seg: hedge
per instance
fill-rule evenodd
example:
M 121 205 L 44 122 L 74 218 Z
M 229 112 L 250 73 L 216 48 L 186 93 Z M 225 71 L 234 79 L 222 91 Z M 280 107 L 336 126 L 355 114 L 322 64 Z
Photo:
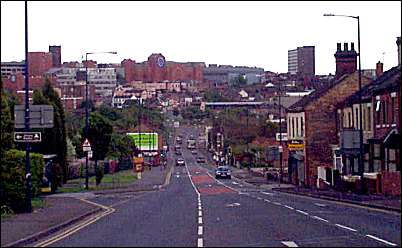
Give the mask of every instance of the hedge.
M 13 149 L 12 150 L 6 151 L 0 162 L 1 167 L 0 190 L 1 206 L 6 205 L 10 207 L 15 212 L 23 212 L 26 193 L 25 166 L 25 159 L 26 155 L 25 151 L 21 151 Z M 30 168 L 32 183 L 32 197 L 38 196 L 41 191 L 41 181 L 43 176 L 44 160 L 42 154 L 30 153 Z

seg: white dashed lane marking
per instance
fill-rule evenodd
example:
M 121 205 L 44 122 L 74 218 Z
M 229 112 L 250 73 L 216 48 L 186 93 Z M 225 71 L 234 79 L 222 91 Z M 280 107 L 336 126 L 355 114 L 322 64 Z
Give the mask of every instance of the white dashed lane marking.
M 294 208 L 287 205 L 285 205 L 283 206 L 289 209 L 294 210 Z
M 334 225 L 337 226 L 341 228 L 355 232 L 358 231 L 354 229 L 343 225 L 337 224 Z
M 365 235 L 368 237 L 384 243 L 392 246 L 398 246 L 395 244 L 390 242 L 379 238 L 372 235 Z
M 317 216 L 312 216 L 312 218 L 323 221 L 328 223 L 329 221 L 325 219 L 321 218 Z
M 298 212 L 305 215 L 310 215 L 308 213 L 300 210 L 295 210 Z
M 203 233 L 203 227 L 202 226 L 198 226 L 198 235 L 202 235 Z
M 198 224 L 202 224 L 202 217 L 199 217 L 198 220 Z
M 202 238 L 198 238 L 197 246 L 199 247 L 203 247 L 203 239 Z
M 298 246 L 295 242 L 291 241 L 282 241 L 282 245 L 283 244 L 288 247 L 298 247 Z
M 263 194 L 272 196 L 273 194 L 274 193 L 264 192 L 260 192 Z

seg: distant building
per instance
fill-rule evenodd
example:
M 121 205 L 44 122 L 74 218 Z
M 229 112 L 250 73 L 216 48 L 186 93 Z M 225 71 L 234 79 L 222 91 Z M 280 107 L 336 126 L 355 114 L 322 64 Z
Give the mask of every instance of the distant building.
M 61 46 L 49 46 L 49 52 L 51 53 L 52 57 L 52 63 L 53 67 L 61 67 Z
M 210 64 L 209 66 L 204 68 L 204 72 L 203 73 L 204 77 L 204 81 L 208 81 L 214 83 L 214 84 L 231 83 L 231 81 L 241 75 L 245 77 L 247 81 L 247 84 L 251 84 L 260 83 L 263 81 L 262 78 L 265 77 L 265 72 L 263 68 L 251 67 L 240 66 L 222 65 L 217 66 L 216 64 Z
M 294 75 L 296 74 L 302 76 L 307 76 L 311 77 L 315 76 L 315 47 L 313 46 L 304 46 L 302 47 L 298 47 L 297 49 L 289 50 L 288 51 L 288 71 L 289 73 Z
M 28 64 L 29 76 L 43 76 L 49 69 L 53 67 L 52 56 L 52 54 L 47 52 L 29 52 L 28 55 Z
M 19 73 L 25 75 L 25 63 L 24 61 L 20 62 L 16 62 L 12 61 L 14 62 L 1 62 L 1 78 L 10 78 L 11 80 L 11 76 L 14 75 L 14 76 Z

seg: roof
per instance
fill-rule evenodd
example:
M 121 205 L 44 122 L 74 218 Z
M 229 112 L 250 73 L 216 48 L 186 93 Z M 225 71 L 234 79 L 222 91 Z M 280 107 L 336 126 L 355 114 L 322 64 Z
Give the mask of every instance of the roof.
M 386 89 L 394 87 L 400 85 L 400 84 L 401 65 L 397 66 L 396 66 L 385 72 L 379 77 L 375 80 L 369 84 L 363 87 L 362 87 L 361 91 L 358 91 L 352 95 L 347 98 L 346 99 L 340 106 L 346 106 L 360 102 L 359 101 L 359 93 L 363 94 L 362 95 L 362 101 L 371 101 L 371 98 L 374 92 L 378 92 L 384 89 Z
M 306 106 L 325 95 L 328 91 L 348 78 L 353 77 L 358 75 L 358 71 L 354 71 L 356 72 L 350 74 L 346 74 L 342 76 L 338 79 L 333 79 L 331 80 L 326 84 L 322 87 L 317 89 L 313 92 L 311 94 L 307 95 L 302 98 L 297 102 L 289 107 L 288 111 L 291 112 L 299 112 L 303 111 Z M 366 77 L 363 74 L 362 77 Z

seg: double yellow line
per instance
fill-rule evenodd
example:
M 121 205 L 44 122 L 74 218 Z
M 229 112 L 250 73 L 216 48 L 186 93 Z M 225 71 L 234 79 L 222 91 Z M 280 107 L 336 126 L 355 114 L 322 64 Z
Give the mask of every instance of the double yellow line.
M 91 224 L 104 217 L 116 211 L 115 210 L 115 209 L 111 207 L 106 206 L 86 200 L 87 199 L 80 199 L 80 200 L 90 204 L 93 205 L 97 206 L 105 210 L 105 211 L 102 212 L 81 223 L 70 228 L 66 230 L 59 234 L 39 243 L 34 245 L 34 247 L 45 247 L 50 245 L 58 241 L 67 237 Z

